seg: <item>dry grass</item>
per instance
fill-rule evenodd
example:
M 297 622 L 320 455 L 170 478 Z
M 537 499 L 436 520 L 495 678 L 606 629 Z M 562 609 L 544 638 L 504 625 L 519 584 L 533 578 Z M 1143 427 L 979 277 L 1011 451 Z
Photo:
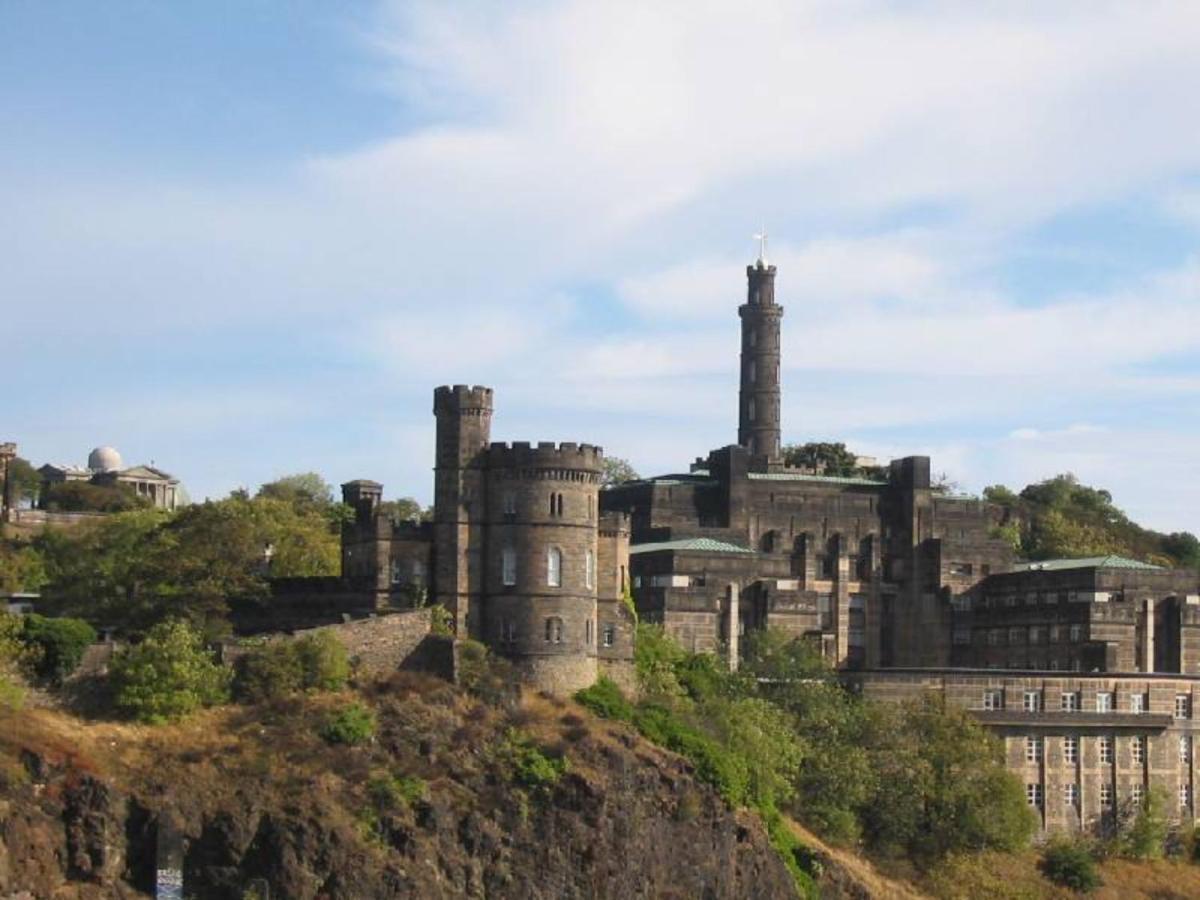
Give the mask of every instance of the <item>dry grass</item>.
M 874 900 L 928 900 L 929 895 L 920 892 L 907 882 L 881 873 L 869 860 L 852 852 L 829 845 L 798 823 L 788 819 L 789 828 L 802 842 L 828 856 L 844 873 L 846 881 L 863 891 Z

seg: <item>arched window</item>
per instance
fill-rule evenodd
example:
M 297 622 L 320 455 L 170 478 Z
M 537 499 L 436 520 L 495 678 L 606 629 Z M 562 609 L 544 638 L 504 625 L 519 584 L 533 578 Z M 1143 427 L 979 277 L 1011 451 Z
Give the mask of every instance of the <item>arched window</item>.
M 557 587 L 562 586 L 562 568 L 563 558 L 561 550 L 555 547 L 550 547 L 547 552 L 547 585 Z
M 589 521 L 594 519 L 594 514 L 595 498 L 589 494 L 588 499 L 588 517 Z
M 750 360 L 748 366 L 748 380 L 752 383 L 756 381 L 757 369 L 755 360 Z
M 561 618 L 557 617 L 548 617 L 545 621 L 545 639 L 547 643 L 563 643 L 563 622 Z
M 754 398 L 751 398 L 748 402 L 748 418 L 752 423 L 755 419 L 756 413 L 756 406 Z
M 516 584 L 516 577 L 517 563 L 515 550 L 511 547 L 505 547 L 502 551 L 502 583 L 506 586 L 512 586 Z
M 595 587 L 595 556 L 592 550 L 588 549 L 585 554 L 585 587 L 590 590 Z

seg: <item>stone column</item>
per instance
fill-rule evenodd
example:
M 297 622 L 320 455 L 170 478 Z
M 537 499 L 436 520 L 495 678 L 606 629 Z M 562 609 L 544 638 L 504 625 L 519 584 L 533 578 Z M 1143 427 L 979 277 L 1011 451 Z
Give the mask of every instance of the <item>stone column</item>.
M 727 643 L 728 663 L 729 670 L 733 672 L 737 671 L 739 663 L 739 589 L 736 583 L 730 583 L 726 589 L 726 600 L 727 606 L 726 619 L 728 639 Z

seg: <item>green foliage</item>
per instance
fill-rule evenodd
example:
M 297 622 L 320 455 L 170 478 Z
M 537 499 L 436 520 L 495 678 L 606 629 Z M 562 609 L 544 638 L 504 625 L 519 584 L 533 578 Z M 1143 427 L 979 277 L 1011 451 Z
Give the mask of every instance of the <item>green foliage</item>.
M 812 442 L 798 445 L 792 444 L 783 446 L 782 453 L 786 465 L 814 470 L 819 474 L 842 477 L 852 477 L 860 474 L 856 454 L 848 450 L 844 443 Z
M 114 659 L 110 674 L 116 706 L 142 722 L 159 723 L 180 718 L 202 707 L 218 704 L 227 699 L 230 672 L 215 661 L 205 646 L 200 632 L 186 621 L 171 620 L 154 625 L 139 644 L 127 648 Z
M 1060 837 L 1051 840 L 1044 849 L 1040 866 L 1043 872 L 1051 881 L 1081 893 L 1089 893 L 1102 886 L 1103 882 L 1097 870 L 1095 860 L 1089 847 L 1085 842 Z
M 989 537 L 993 539 L 1002 540 L 1011 547 L 1014 552 L 1020 554 L 1022 550 L 1022 537 L 1019 522 L 1012 521 L 1001 525 L 994 526 L 989 529 Z
M 37 592 L 46 584 L 47 578 L 44 561 L 40 553 L 31 544 L 0 538 L 0 593 Z
M 1008 509 L 1012 509 L 1018 505 L 1019 501 L 1018 495 L 1004 485 L 996 484 L 984 488 L 983 493 L 983 497 L 988 501 Z
M 298 660 L 301 674 L 301 689 L 308 691 L 329 691 L 342 689 L 350 677 L 350 661 L 345 647 L 331 631 L 321 630 L 297 638 L 291 645 Z
M 36 675 L 59 685 L 77 668 L 88 646 L 98 638 L 95 631 L 86 621 L 70 618 L 49 618 L 35 614 L 24 616 L 20 639 L 22 644 L 31 651 L 32 669 Z
M 633 706 L 624 695 L 617 684 L 607 677 L 601 676 L 594 685 L 576 692 L 575 699 L 600 717 L 631 722 L 634 712 Z
M 458 643 L 457 676 L 459 685 L 473 696 L 492 706 L 507 706 L 517 703 L 520 694 L 519 681 L 509 662 L 501 657 L 491 654 L 483 644 L 473 640 L 465 640 Z
M 247 653 L 237 659 L 233 684 L 233 694 L 239 701 L 251 703 L 263 702 L 287 696 L 300 691 L 303 678 L 299 659 L 289 641 L 274 641 Z
M 637 626 L 635 645 L 635 666 L 639 687 L 643 696 L 654 698 L 678 697 L 684 693 L 676 673 L 676 665 L 682 662 L 686 655 L 682 648 L 667 636 L 662 626 L 642 623 Z
M 256 497 L 283 501 L 301 509 L 308 509 L 314 507 L 327 507 L 333 503 L 334 496 L 332 487 L 316 472 L 307 472 L 285 476 L 262 485 L 257 492 Z
M 620 599 L 622 604 L 629 614 L 636 628 L 640 624 L 640 620 L 630 586 L 626 584 L 623 589 Z
M 374 737 L 376 729 L 376 720 L 372 711 L 357 701 L 348 704 L 329 715 L 321 727 L 319 732 L 321 737 L 329 743 L 355 746 L 368 742 Z
M 439 603 L 430 607 L 430 632 L 435 635 L 450 637 L 454 635 L 453 624 L 453 616 L 447 608 Z
M 1122 827 L 1118 839 L 1118 852 L 1123 856 L 1133 859 L 1157 859 L 1163 857 L 1169 826 L 1166 811 L 1167 797 L 1162 787 L 1155 785 L 1148 790 L 1141 804 L 1127 809 L 1122 819 L 1128 826 Z
M 767 830 L 770 843 L 787 867 L 795 885 L 799 895 L 807 900 L 816 900 L 821 896 L 817 881 L 823 873 L 823 867 L 811 849 L 801 842 L 792 832 L 778 810 L 771 808 L 761 813 Z
M 569 762 L 565 756 L 550 756 L 535 744 L 529 736 L 515 728 L 508 728 L 500 748 L 500 755 L 511 768 L 513 779 L 518 783 L 537 792 L 547 792 L 569 770 Z
M 638 473 L 628 461 L 619 457 L 611 456 L 605 456 L 602 462 L 601 486 L 609 486 L 631 481 L 639 480 L 641 476 Z
M 46 510 L 66 512 L 104 512 L 108 513 L 123 512 L 147 507 L 151 504 L 147 498 L 139 497 L 128 485 L 98 485 L 83 481 L 59 482 L 50 486 L 40 500 Z
M 8 462 L 7 469 L 7 477 L 11 485 L 7 495 L 9 500 L 15 507 L 24 502 L 32 502 L 36 500 L 41 486 L 41 476 L 28 460 L 20 457 L 15 457 Z M 5 489 L 5 467 L 0 466 L 0 495 Z
M 382 812 L 411 807 L 425 799 L 428 791 L 428 784 L 420 777 L 393 774 L 389 772 L 376 772 L 369 780 L 367 786 L 368 796 L 375 808 Z
M 395 523 L 428 521 L 432 519 L 433 511 L 432 507 L 424 508 L 416 499 L 409 497 L 404 497 L 393 500 L 384 501 L 379 504 L 379 511 L 388 517 Z

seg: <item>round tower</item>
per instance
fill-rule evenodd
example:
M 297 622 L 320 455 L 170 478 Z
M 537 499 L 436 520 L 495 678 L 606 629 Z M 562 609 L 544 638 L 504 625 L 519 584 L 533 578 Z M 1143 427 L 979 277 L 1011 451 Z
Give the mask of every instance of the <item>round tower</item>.
M 484 640 L 494 650 L 513 660 L 535 687 L 564 696 L 594 683 L 597 676 L 597 597 L 600 577 L 598 535 L 602 449 L 584 443 L 492 444 L 487 452 L 487 559 Z
M 747 267 L 748 299 L 739 309 L 742 326 L 738 444 L 746 448 L 752 460 L 778 462 L 781 456 L 780 324 L 784 309 L 775 302 L 775 283 L 776 267 L 759 258 L 755 264 Z

